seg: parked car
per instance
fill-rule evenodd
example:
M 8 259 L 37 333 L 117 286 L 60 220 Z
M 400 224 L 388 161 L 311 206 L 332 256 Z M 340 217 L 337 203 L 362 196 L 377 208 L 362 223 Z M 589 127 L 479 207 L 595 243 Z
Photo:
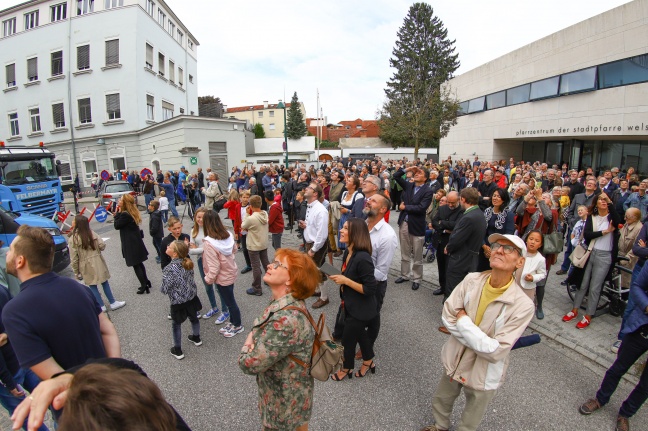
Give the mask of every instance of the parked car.
M 66 268 L 70 263 L 70 255 L 67 242 L 62 233 L 54 221 L 48 218 L 23 212 L 8 211 L 2 206 L 0 206 L 0 240 L 4 241 L 3 247 L 8 247 L 16 237 L 19 226 L 24 225 L 39 227 L 43 228 L 52 235 L 55 245 L 55 255 L 53 265 L 53 270 L 59 272 Z
M 110 206 L 114 208 L 118 202 L 121 197 L 126 194 L 137 195 L 132 185 L 126 181 L 109 181 L 103 183 L 101 189 L 101 205 L 105 207 Z

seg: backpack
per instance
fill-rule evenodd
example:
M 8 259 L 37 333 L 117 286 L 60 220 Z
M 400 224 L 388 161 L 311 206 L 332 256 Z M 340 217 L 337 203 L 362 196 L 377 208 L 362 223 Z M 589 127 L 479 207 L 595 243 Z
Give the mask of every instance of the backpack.
M 308 310 L 295 306 L 287 306 L 283 309 L 290 310 L 296 310 L 305 315 L 315 331 L 315 335 L 311 355 L 310 363 L 304 362 L 292 354 L 287 355 L 291 360 L 305 368 L 309 369 L 309 374 L 314 378 L 321 381 L 327 381 L 330 375 L 338 371 L 342 367 L 343 359 L 343 347 L 339 344 L 333 341 L 329 328 L 325 325 L 325 315 L 321 314 L 316 325 Z M 267 325 L 266 321 L 262 326 Z

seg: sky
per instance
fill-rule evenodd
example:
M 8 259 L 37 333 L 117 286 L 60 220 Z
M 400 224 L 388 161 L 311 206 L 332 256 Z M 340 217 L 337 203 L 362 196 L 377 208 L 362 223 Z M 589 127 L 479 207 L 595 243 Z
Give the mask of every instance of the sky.
M 197 83 L 199 96 L 214 95 L 230 107 L 276 102 L 280 99 L 290 100 L 295 91 L 305 105 L 307 117 L 317 117 L 317 98 L 318 90 L 323 114 L 329 123 L 360 118 L 373 120 L 384 101 L 384 89 L 393 72 L 388 63 L 396 40 L 396 34 L 413 2 L 401 0 L 328 0 L 324 1 L 296 0 L 263 1 L 259 0 L 164 0 L 199 42 Z M 460 74 L 543 37 L 628 2 L 624 0 L 440 0 L 429 3 L 446 27 L 450 39 L 454 39 L 461 65 L 454 75 Z M 9 7 L 25 0 L 0 0 L 0 8 Z

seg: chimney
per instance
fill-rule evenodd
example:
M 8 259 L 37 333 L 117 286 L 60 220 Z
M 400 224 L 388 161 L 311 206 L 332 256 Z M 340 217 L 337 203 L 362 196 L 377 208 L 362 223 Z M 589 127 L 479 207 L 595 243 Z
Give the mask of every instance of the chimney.
M 226 113 L 227 111 L 227 105 L 223 104 L 222 107 L 223 113 Z
M 268 107 L 268 101 L 263 101 L 264 110 L 265 109 L 269 108 Z

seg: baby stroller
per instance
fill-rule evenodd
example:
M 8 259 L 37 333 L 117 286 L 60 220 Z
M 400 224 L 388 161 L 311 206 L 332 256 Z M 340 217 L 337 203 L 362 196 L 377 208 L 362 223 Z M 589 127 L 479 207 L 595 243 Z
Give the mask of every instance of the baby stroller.
M 436 255 L 436 249 L 435 244 L 439 244 L 435 237 L 436 235 L 434 229 L 427 229 L 426 232 L 424 246 L 423 259 L 430 263 L 435 261 Z

